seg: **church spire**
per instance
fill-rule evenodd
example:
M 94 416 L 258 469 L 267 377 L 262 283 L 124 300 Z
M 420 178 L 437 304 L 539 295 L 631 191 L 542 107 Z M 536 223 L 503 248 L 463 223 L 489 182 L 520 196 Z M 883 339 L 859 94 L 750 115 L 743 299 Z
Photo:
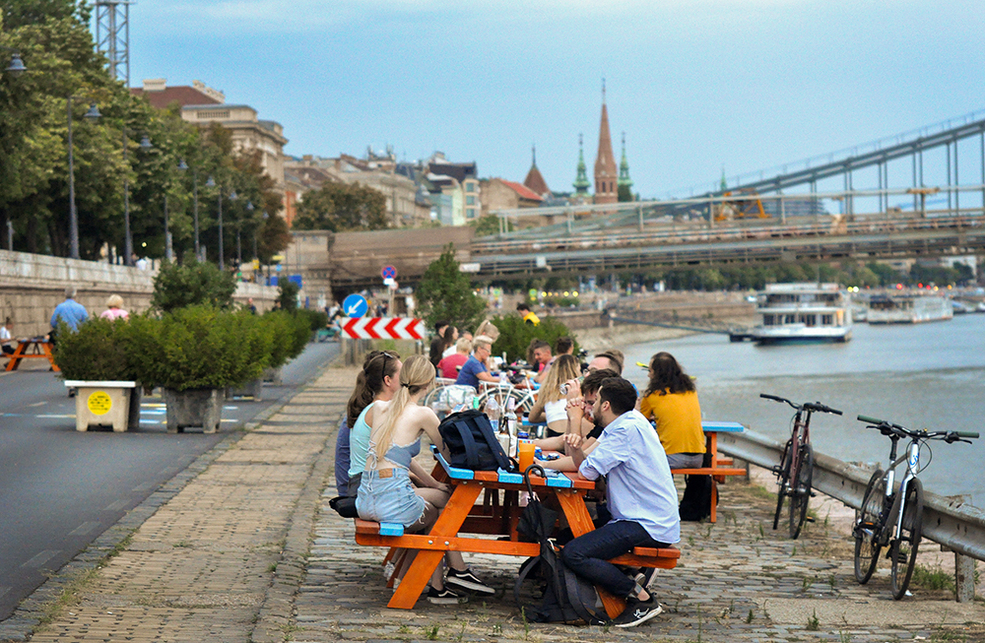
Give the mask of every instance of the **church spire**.
M 576 190 L 576 194 L 580 194 L 584 195 L 588 193 L 588 189 L 590 185 L 587 175 L 587 170 L 583 153 L 583 141 L 582 134 L 579 134 L 579 157 L 577 167 L 576 179 L 573 186 Z
M 598 151 L 595 163 L 595 203 L 615 203 L 617 199 L 617 170 L 612 149 L 612 145 L 605 99 L 605 81 L 603 77 L 602 88 L 602 106 L 600 126 Z
M 622 147 L 621 160 L 619 168 L 619 172 L 618 187 L 621 188 L 625 187 L 628 192 L 632 188 L 633 183 L 629 175 L 629 166 L 626 154 L 626 144 L 625 131 L 622 134 Z
M 532 146 L 532 165 L 523 183 L 523 185 L 531 190 L 535 193 L 543 197 L 550 195 L 550 191 L 536 164 L 536 147 L 534 143 Z

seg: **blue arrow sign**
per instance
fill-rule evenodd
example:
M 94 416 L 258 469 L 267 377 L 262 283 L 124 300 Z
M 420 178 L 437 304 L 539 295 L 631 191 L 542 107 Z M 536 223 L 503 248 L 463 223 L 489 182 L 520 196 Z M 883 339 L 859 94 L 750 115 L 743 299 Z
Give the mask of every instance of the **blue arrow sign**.
M 363 317 L 368 311 L 368 305 L 367 301 L 363 296 L 356 294 L 351 294 L 345 298 L 342 305 L 343 311 L 348 317 Z

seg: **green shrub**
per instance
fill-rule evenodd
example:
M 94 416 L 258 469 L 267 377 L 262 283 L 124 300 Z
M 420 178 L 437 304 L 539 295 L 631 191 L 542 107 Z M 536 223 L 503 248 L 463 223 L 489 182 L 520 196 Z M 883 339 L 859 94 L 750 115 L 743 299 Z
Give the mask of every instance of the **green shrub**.
M 228 312 L 209 306 L 191 306 L 175 310 L 159 319 L 146 316 L 132 318 L 130 353 L 140 382 L 176 390 L 219 388 L 238 385 L 258 377 L 271 360 L 273 337 L 267 332 L 268 326 L 261 318 L 246 311 Z
M 280 278 L 278 287 L 279 293 L 276 301 L 282 310 L 289 311 L 295 311 L 298 307 L 298 296 L 300 289 L 298 285 L 285 277 Z
M 541 317 L 541 323 L 535 326 L 524 322 L 518 314 L 509 314 L 504 316 L 492 318 L 492 322 L 501 333 L 492 347 L 493 355 L 500 355 L 505 351 L 508 361 L 512 362 L 518 359 L 527 360 L 527 349 L 532 339 L 537 338 L 547 342 L 553 348 L 557 339 L 562 336 L 572 336 L 566 325 L 551 317 Z
M 271 342 L 270 356 L 267 367 L 277 368 L 285 364 L 288 360 L 298 356 L 303 351 L 311 337 L 309 319 L 307 315 L 294 314 L 284 311 L 272 311 L 265 314 L 260 318 L 264 329 L 263 331 L 269 338 Z
M 150 303 L 154 309 L 167 313 L 184 307 L 196 305 L 209 305 L 222 309 L 232 308 L 236 285 L 234 275 L 221 271 L 214 264 L 193 262 L 186 265 L 180 265 L 176 263 L 164 262 L 154 281 L 154 292 Z
M 323 311 L 319 310 L 300 308 L 297 312 L 298 314 L 306 319 L 310 329 L 313 332 L 326 328 L 328 321 L 328 315 Z
M 58 333 L 58 341 L 54 348 L 54 358 L 64 380 L 105 381 L 129 381 L 133 379 L 133 372 L 127 351 L 129 324 L 124 320 L 112 321 L 100 318 L 93 318 L 79 325 L 77 332 L 72 332 L 66 325 L 61 324 Z

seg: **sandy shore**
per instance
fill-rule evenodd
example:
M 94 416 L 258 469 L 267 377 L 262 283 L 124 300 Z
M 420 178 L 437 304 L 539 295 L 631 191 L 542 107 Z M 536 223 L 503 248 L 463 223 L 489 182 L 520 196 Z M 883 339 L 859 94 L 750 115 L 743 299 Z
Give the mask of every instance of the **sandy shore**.
M 594 328 L 577 330 L 575 334 L 581 347 L 587 350 L 590 354 L 612 348 L 623 350 L 629 345 L 666 339 L 673 339 L 693 334 L 693 331 L 644 325 L 624 324 L 608 328 Z

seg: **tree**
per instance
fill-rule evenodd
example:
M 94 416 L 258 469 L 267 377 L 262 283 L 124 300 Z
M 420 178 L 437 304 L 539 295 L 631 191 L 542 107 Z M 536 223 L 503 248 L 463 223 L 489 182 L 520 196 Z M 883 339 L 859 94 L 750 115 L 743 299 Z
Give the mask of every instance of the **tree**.
M 297 216 L 293 222 L 293 228 L 299 230 L 328 230 L 334 232 L 357 230 L 377 230 L 387 228 L 386 198 L 381 192 L 358 183 L 350 184 L 329 182 L 317 189 L 305 193 L 297 208 Z
M 183 266 L 176 263 L 165 262 L 154 280 L 154 290 L 151 301 L 152 307 L 166 313 L 190 306 L 199 305 L 207 305 L 222 309 L 231 308 L 236 287 L 233 275 L 227 272 L 221 272 L 214 264 L 193 262 Z
M 500 233 L 500 218 L 494 215 L 486 215 L 469 222 L 470 226 L 474 227 L 476 237 L 495 235 Z M 506 218 L 506 228 L 507 232 L 512 231 L 515 226 Z
M 282 310 L 289 311 L 295 311 L 298 307 L 298 296 L 300 289 L 296 283 L 285 278 L 279 279 L 279 292 L 276 300 Z
M 617 190 L 617 202 L 631 202 L 639 198 L 635 198 L 631 190 L 631 186 L 623 185 L 618 185 Z
M 481 322 L 485 309 L 485 302 L 474 293 L 468 275 L 460 271 L 459 264 L 455 258 L 453 245 L 449 244 L 439 258 L 430 264 L 421 279 L 416 291 L 417 300 L 428 326 L 432 327 L 436 321 L 445 319 L 458 328 L 473 329 Z

